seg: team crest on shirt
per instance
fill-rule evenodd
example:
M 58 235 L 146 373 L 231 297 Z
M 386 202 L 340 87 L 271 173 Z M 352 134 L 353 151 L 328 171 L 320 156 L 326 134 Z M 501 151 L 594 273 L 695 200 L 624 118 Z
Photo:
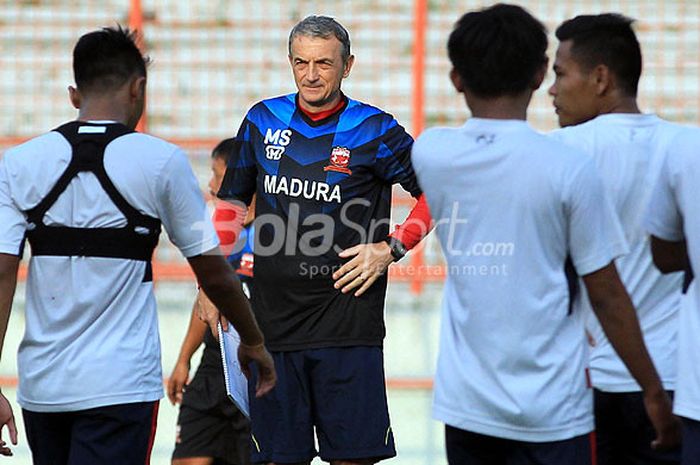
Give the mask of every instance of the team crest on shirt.
M 324 171 L 333 171 L 351 175 L 352 171 L 348 167 L 350 161 L 350 157 L 351 153 L 349 149 L 345 147 L 336 146 L 332 150 L 330 158 L 330 164 L 324 167 Z
M 239 267 L 237 271 L 239 275 L 245 275 L 243 276 L 253 277 L 254 257 L 252 253 L 244 253 L 241 258 L 239 263 Z

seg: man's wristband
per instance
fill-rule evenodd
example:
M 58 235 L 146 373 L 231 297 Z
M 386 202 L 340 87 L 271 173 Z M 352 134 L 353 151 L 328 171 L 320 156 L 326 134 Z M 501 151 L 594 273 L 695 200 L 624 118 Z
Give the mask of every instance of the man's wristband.
M 395 262 L 399 261 L 402 258 L 408 253 L 408 251 L 404 244 L 399 240 L 389 235 L 384 241 L 388 244 L 390 248 L 391 254 Z

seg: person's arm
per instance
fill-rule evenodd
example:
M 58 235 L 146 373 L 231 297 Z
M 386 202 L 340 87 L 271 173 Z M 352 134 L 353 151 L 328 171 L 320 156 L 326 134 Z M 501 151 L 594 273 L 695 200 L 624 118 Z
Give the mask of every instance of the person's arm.
M 652 235 L 651 238 L 651 248 L 654 264 L 663 274 L 686 270 L 689 266 L 685 241 L 667 241 Z
M 407 251 L 413 248 L 432 229 L 432 222 L 426 200 L 419 186 L 411 160 L 411 151 L 413 144 L 413 139 L 390 115 L 386 115 L 381 141 L 383 149 L 386 153 L 376 159 L 373 170 L 379 181 L 391 184 L 398 184 L 418 200 L 404 223 L 387 238 L 398 242 Z M 356 297 L 361 295 L 382 275 L 386 272 L 389 266 L 395 260 L 388 242 L 382 241 L 377 243 L 358 244 L 339 253 L 340 258 L 350 258 L 347 262 L 333 274 L 336 289 L 340 289 L 344 294 L 356 289 L 354 294 Z
M 202 343 L 208 327 L 207 323 L 199 319 L 197 315 L 195 302 L 192 310 L 189 324 L 186 335 L 181 347 L 177 361 L 168 381 L 167 390 L 167 394 L 170 401 L 173 405 L 182 401 L 183 387 L 189 383 L 189 375 L 191 364 L 191 359 L 193 355 Z
M 233 201 L 217 200 L 215 210 L 212 218 L 217 235 L 219 239 L 222 252 L 225 256 L 230 255 L 234 250 L 238 238 L 245 225 L 245 221 L 248 215 L 249 207 L 244 203 L 240 201 Z
M 258 363 L 260 375 L 256 389 L 256 395 L 260 396 L 272 389 L 276 381 L 272 358 L 263 345 L 264 341 L 239 282 L 233 270 L 221 254 L 214 226 L 209 216 L 196 180 L 185 154 L 181 149 L 175 149 L 169 161 L 163 168 L 156 182 L 156 190 L 158 214 L 170 239 L 187 259 L 201 287 L 233 325 L 240 335 L 242 343 L 238 356 L 244 373 L 249 374 L 249 365 L 251 361 Z M 210 327 L 216 328 L 216 322 L 208 321 Z
M 11 149 L 6 151 L 0 162 L 0 287 L 0 358 L 1 358 L 13 300 L 16 287 L 17 273 L 27 227 L 26 219 L 23 213 L 18 208 L 11 194 L 11 182 L 12 178 L 8 173 L 7 164 L 11 162 L 18 154 Z M 17 446 L 17 430 L 11 406 L 4 395 L 0 393 L 0 455 L 12 456 L 12 452 L 1 436 L 2 429 L 7 426 L 12 444 Z
M 613 262 L 603 268 L 582 277 L 587 290 L 591 305 L 608 339 L 622 361 L 642 389 L 647 413 L 656 431 L 656 437 L 651 445 L 653 449 L 663 449 L 672 447 L 680 443 L 680 424 L 673 414 L 671 404 L 645 345 L 635 310 L 631 300 L 619 277 Z
M 17 273 L 19 264 L 19 257 L 15 255 L 0 253 L 0 359 L 2 354 L 2 350 L 7 329 L 16 286 Z M 4 394 L 0 393 L 0 433 L 3 427 L 7 426 L 11 441 L 13 445 L 17 445 L 17 431 L 12 409 Z M 0 434 L 0 455 L 12 456 L 12 452 L 3 440 Z
M 207 322 L 214 333 L 219 319 L 217 313 L 220 312 L 234 327 L 239 334 L 241 339 L 238 356 L 244 373 L 249 376 L 249 363 L 254 362 L 258 363 L 259 373 L 258 382 L 256 388 L 256 396 L 262 396 L 273 388 L 276 381 L 276 376 L 272 359 L 264 346 L 264 339 L 255 319 L 246 296 L 233 269 L 219 253 L 210 253 L 188 258 L 189 263 L 193 270 L 203 292 L 207 295 L 218 311 L 209 313 L 206 317 Z
M 677 165 L 677 158 L 673 156 L 681 153 L 676 149 L 670 148 L 652 193 L 644 220 L 644 225 L 651 236 L 651 251 L 655 266 L 663 273 L 669 273 L 677 271 L 691 271 L 687 254 L 685 236 L 683 228 L 683 216 L 681 212 L 676 194 L 677 176 L 683 169 Z
M 386 272 L 390 264 L 397 260 L 392 253 L 391 248 L 387 242 L 383 241 L 377 243 L 356 245 L 339 253 L 340 258 L 351 258 L 332 275 L 336 282 L 334 286 L 342 292 L 347 293 L 358 287 L 354 295 L 359 296 L 363 294 L 380 276 Z M 420 194 L 415 205 L 404 222 L 396 227 L 395 231 L 389 235 L 391 239 L 399 242 L 399 246 L 407 252 L 414 248 L 429 232 L 432 228 L 432 221 L 427 203 L 424 194 Z

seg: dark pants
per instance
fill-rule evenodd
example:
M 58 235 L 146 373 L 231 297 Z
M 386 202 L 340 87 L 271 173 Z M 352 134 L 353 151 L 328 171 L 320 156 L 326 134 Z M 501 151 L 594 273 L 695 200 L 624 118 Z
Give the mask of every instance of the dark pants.
M 594 440 L 592 433 L 561 441 L 539 443 L 518 441 L 493 437 L 462 430 L 446 425 L 446 450 L 449 465 L 592 465 L 592 444 Z
M 316 454 L 314 436 L 316 431 L 320 457 L 323 461 L 377 459 L 396 456 L 393 434 L 390 427 L 381 347 L 349 347 L 313 349 L 287 352 L 272 352 L 277 375 L 277 383 L 273 391 L 261 398 L 254 398 L 257 375 L 255 368 L 249 384 L 252 427 L 252 463 L 285 463 L 310 462 Z
M 600 391 L 595 389 L 594 394 L 598 465 L 676 465 L 680 463 L 680 448 L 670 451 L 656 451 L 651 448 L 651 443 L 656 437 L 655 431 L 647 415 L 644 404 L 642 392 L 612 393 Z M 668 392 L 669 396 L 673 399 L 673 392 Z
M 145 402 L 141 403 L 114 405 L 73 412 L 47 413 L 23 410 L 23 414 L 28 442 L 31 449 L 34 465 L 145 465 L 150 464 L 150 456 L 155 433 L 159 402 Z
M 682 460 L 681 465 L 700 465 L 700 422 L 698 421 L 686 418 L 682 418 L 683 428 Z

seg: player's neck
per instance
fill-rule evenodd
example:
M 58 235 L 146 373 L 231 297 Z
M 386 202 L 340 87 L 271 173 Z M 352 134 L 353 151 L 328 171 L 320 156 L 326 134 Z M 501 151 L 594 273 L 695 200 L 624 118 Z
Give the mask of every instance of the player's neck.
M 531 96 L 531 92 L 515 96 L 504 96 L 489 98 L 478 97 L 470 93 L 465 92 L 465 98 L 473 117 L 477 118 L 492 119 L 515 120 L 527 120 L 527 110 Z
M 80 121 L 113 121 L 128 125 L 130 119 L 127 111 L 119 106 L 114 104 L 114 102 L 98 101 L 84 101 L 83 104 L 79 110 L 78 119 Z
M 641 112 L 638 105 L 635 97 L 624 97 L 613 100 L 609 103 L 604 105 L 603 110 L 599 113 L 602 114 L 620 113 L 625 114 L 640 114 Z

